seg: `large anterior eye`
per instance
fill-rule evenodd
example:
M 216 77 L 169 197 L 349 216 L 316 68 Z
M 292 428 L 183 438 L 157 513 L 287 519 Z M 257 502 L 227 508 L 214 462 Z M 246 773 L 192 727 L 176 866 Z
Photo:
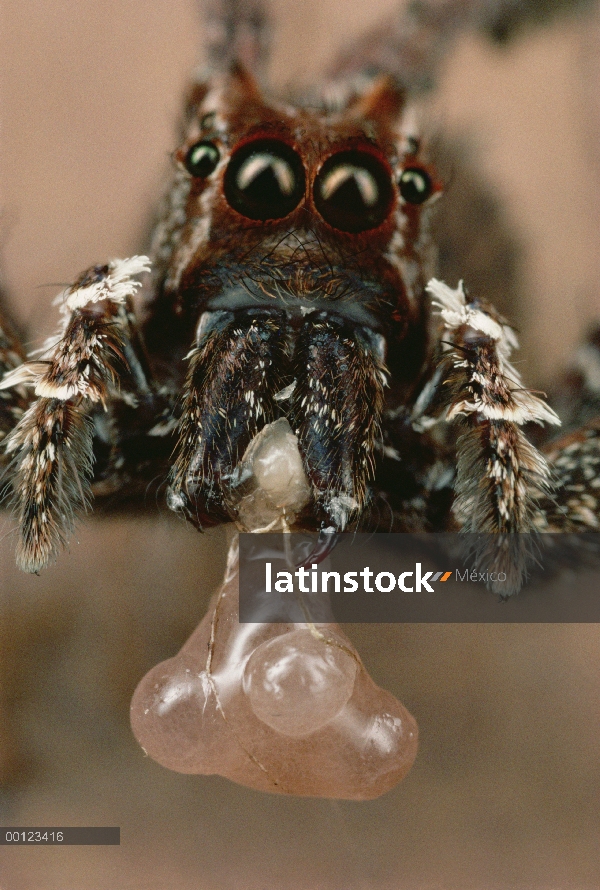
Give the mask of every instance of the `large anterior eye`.
M 225 197 L 232 208 L 248 218 L 256 220 L 267 220 L 283 218 L 296 208 L 303 196 L 305 189 L 305 178 L 304 169 L 300 158 L 294 150 L 284 143 L 274 140 L 259 140 L 245 145 L 234 154 L 226 170 L 224 182 Z
M 383 163 L 370 153 L 356 150 L 348 150 L 332 156 L 323 164 L 315 183 L 314 201 L 318 211 L 330 225 L 342 231 L 355 233 L 374 228 L 380 225 L 389 213 L 393 195 L 391 177 Z

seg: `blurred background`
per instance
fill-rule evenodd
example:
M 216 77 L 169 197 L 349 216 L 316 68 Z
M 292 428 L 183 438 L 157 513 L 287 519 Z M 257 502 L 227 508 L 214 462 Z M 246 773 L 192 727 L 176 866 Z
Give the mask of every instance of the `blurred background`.
M 222 779 L 171 774 L 143 756 L 128 729 L 129 698 L 145 671 L 177 650 L 199 621 L 224 566 L 224 531 L 201 537 L 157 505 L 156 519 L 86 522 L 60 561 L 37 578 L 19 574 L 13 566 L 11 526 L 6 522 L 0 547 L 0 816 L 1 825 L 121 825 L 121 847 L 0 848 L 0 890 L 209 890 L 213 888 L 395 890 L 527 888 L 581 890 L 599 887 L 600 637 L 595 626 L 352 626 L 349 631 L 374 679 L 399 697 L 419 721 L 422 742 L 417 763 L 403 784 L 380 800 L 363 804 L 273 797 L 235 786 Z M 0 244 L 3 275 L 16 315 L 28 328 L 32 348 L 56 324 L 50 303 L 57 290 L 87 265 L 136 251 L 165 176 L 183 85 L 198 56 L 199 24 L 193 0 L 81 0 L 76 4 L 4 0 L 1 12 Z M 458 38 L 423 109 L 426 133 L 447 138 L 448 198 L 440 236 L 444 267 L 451 285 L 459 275 L 501 304 L 517 321 L 523 345 L 518 365 L 528 383 L 543 387 L 556 374 L 599 309 L 600 109 L 600 15 L 591 8 L 524 31 L 500 49 L 473 33 Z M 273 78 L 278 85 L 315 82 L 334 51 L 394 7 L 389 0 L 366 4 L 351 0 L 276 0 Z

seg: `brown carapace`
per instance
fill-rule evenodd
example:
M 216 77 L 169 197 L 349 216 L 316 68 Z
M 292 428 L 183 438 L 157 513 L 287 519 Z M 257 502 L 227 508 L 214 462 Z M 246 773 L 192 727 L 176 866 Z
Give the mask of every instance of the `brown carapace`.
M 600 461 L 598 424 L 589 423 L 543 456 L 524 436 L 523 425 L 559 422 L 543 400 L 526 391 L 508 358 L 517 341 L 507 323 L 483 300 L 433 280 L 436 257 L 429 217 L 443 191 L 415 129 L 410 78 L 403 76 L 400 40 L 396 66 L 382 63 L 392 54 L 368 52 L 365 67 L 355 66 L 358 49 L 340 61 L 320 95 L 290 104 L 259 87 L 268 33 L 260 10 L 251 4 L 227 3 L 209 9 L 209 69 L 193 81 L 187 98 L 173 180 L 154 229 L 149 255 L 93 267 L 62 293 L 63 326 L 36 361 L 28 361 L 6 329 L 0 343 L 3 377 L 0 421 L 6 441 L 6 489 L 11 491 L 20 528 L 17 560 L 23 569 L 36 572 L 55 556 L 92 496 L 107 509 L 151 503 L 150 490 L 166 491 L 167 504 L 201 528 L 237 518 L 240 460 L 262 427 L 285 416 L 295 435 L 311 490 L 310 502 L 291 524 L 331 535 L 351 527 L 389 531 L 458 530 L 512 533 L 552 530 L 595 530 L 598 526 L 597 484 Z M 580 387 L 582 400 L 596 404 L 599 396 Z

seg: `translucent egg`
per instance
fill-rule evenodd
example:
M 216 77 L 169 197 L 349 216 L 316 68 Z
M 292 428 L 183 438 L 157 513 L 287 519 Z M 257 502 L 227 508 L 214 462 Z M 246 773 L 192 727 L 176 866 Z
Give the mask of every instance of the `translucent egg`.
M 328 632 L 321 640 L 306 627 L 277 637 L 258 646 L 248 660 L 244 674 L 243 687 L 255 715 L 264 723 L 281 734 L 296 737 L 306 736 L 320 729 L 336 717 L 352 696 L 357 669 L 357 663 L 345 646 Z
M 300 456 L 297 437 L 293 433 L 287 419 L 283 418 L 268 425 L 253 439 L 236 470 L 235 474 L 239 481 L 252 486 L 251 492 L 245 494 L 237 504 L 239 522 L 248 530 L 255 530 L 264 527 L 286 515 L 289 522 L 310 500 L 311 491 Z M 232 500 L 236 501 L 235 484 L 231 492 Z

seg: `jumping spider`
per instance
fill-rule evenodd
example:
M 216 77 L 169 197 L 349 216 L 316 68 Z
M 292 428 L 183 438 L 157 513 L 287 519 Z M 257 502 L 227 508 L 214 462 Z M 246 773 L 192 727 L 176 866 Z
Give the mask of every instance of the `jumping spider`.
M 406 82 L 367 41 L 367 64 L 360 73 L 352 52 L 339 63 L 322 95 L 294 105 L 270 98 L 258 85 L 265 54 L 265 22 L 259 9 L 233 3 L 212 11 L 211 74 L 198 76 L 188 93 L 174 180 L 154 231 L 150 255 L 91 267 L 58 297 L 64 319 L 58 334 L 31 362 L 5 324 L 1 342 L 0 430 L 6 441 L 7 477 L 20 529 L 16 560 L 25 571 L 37 572 L 55 556 L 93 496 L 108 506 L 144 500 L 149 483 L 168 478 L 167 503 L 200 528 L 235 519 L 235 469 L 251 441 L 267 423 L 286 416 L 297 438 L 313 499 L 294 524 L 331 534 L 353 526 L 390 531 L 454 530 L 504 532 L 597 530 L 600 422 L 588 416 L 592 398 L 581 385 L 571 416 L 573 431 L 539 451 L 525 437 L 524 424 L 558 424 L 556 413 L 538 396 L 525 390 L 508 357 L 517 343 L 511 328 L 482 297 L 437 283 L 429 217 L 443 188 L 414 127 Z

